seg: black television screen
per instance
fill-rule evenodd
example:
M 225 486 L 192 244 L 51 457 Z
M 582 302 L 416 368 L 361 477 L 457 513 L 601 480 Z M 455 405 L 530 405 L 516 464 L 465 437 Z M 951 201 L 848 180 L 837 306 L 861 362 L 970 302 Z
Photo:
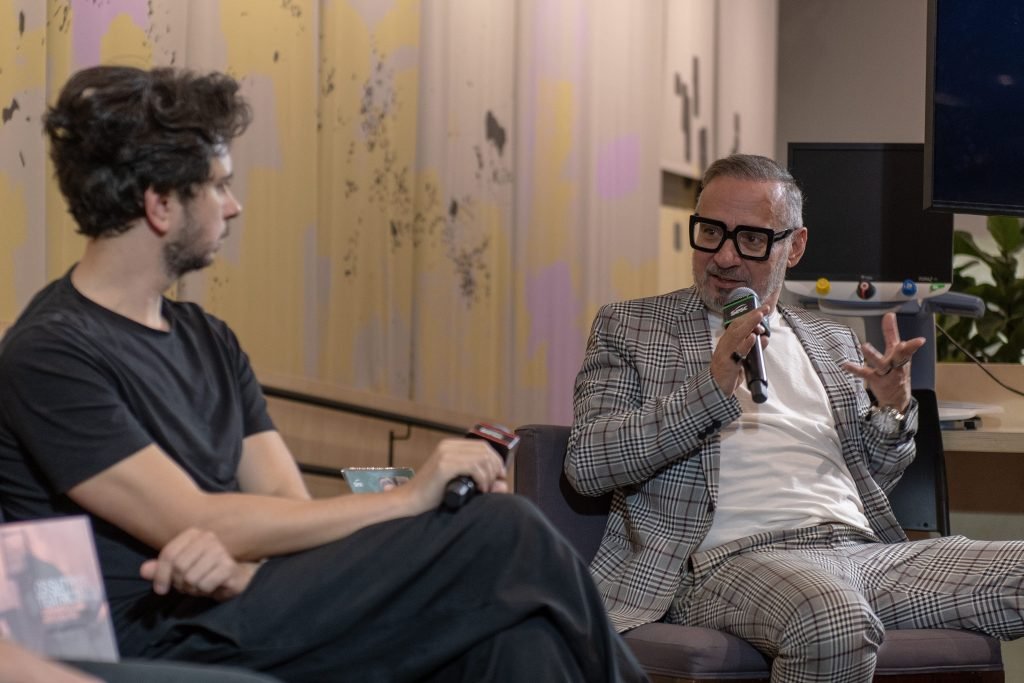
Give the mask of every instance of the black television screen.
M 808 229 L 808 246 L 803 258 L 787 275 L 787 280 L 815 282 L 820 278 L 839 283 L 850 291 L 837 291 L 835 298 L 854 298 L 854 290 L 860 281 L 899 283 L 908 280 L 918 283 L 950 283 L 952 278 L 953 214 L 923 209 L 921 202 L 923 179 L 923 144 L 811 143 L 790 143 L 788 149 L 788 167 L 805 195 L 804 222 Z
M 1024 215 L 1024 4 L 1018 0 L 930 0 L 929 7 L 928 56 L 927 63 L 925 206 L 956 212 L 984 214 Z

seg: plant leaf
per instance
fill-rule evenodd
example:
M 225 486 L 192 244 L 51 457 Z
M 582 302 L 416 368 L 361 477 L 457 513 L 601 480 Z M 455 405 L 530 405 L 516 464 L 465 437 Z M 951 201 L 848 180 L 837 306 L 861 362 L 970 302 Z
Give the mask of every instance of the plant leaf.
M 1017 218 L 1005 216 L 989 216 L 987 222 L 987 229 L 1001 249 L 1007 255 L 1017 253 L 1024 245 L 1024 234 L 1022 234 L 1021 222 Z
M 976 243 L 973 236 L 966 232 L 962 231 L 954 231 L 954 254 L 968 255 L 979 259 L 991 268 L 994 257 L 982 250 Z

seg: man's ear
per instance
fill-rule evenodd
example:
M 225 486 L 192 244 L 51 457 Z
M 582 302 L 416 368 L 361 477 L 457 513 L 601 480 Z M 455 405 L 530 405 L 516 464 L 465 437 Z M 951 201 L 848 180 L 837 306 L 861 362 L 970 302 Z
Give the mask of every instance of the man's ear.
M 792 268 L 800 261 L 806 248 L 807 240 L 807 227 L 800 227 L 791 235 L 792 243 L 787 262 L 787 268 Z
M 172 193 L 160 194 L 151 187 L 145 190 L 144 199 L 145 215 L 148 226 L 161 237 L 170 230 L 174 208 Z

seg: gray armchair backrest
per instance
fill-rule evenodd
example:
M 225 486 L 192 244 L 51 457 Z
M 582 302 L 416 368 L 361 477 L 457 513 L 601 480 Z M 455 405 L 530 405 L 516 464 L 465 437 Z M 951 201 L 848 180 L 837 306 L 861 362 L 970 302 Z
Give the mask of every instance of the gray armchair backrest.
M 564 474 L 563 467 L 570 430 L 568 426 L 556 425 L 530 424 L 516 430 L 521 439 L 515 458 L 515 491 L 531 500 L 543 511 L 549 520 L 574 546 L 583 559 L 589 562 L 596 553 L 605 529 L 611 496 L 591 497 L 581 495 L 572 488 Z

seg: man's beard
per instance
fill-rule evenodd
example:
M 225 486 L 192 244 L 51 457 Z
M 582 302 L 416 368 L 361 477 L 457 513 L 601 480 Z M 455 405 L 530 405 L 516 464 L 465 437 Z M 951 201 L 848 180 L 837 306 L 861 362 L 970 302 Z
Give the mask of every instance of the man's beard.
M 714 275 L 730 279 L 740 279 L 734 276 L 739 273 L 740 267 L 721 269 L 710 262 L 703 274 L 694 273 L 694 283 L 699 296 L 707 308 L 716 313 L 721 313 L 724 307 L 735 288 L 723 293 L 716 288 L 707 286 L 707 275 Z M 759 301 L 763 303 L 768 297 L 780 291 L 785 279 L 788 254 L 788 252 L 776 261 L 766 279 L 745 283 L 741 281 L 737 283 L 736 288 L 746 286 L 753 290 L 757 293 Z
M 212 264 L 214 256 L 214 250 L 201 244 L 202 228 L 189 211 L 185 211 L 185 223 L 177 238 L 164 245 L 163 254 L 166 273 L 173 279 L 177 279 L 189 272 L 197 271 L 207 267 Z

